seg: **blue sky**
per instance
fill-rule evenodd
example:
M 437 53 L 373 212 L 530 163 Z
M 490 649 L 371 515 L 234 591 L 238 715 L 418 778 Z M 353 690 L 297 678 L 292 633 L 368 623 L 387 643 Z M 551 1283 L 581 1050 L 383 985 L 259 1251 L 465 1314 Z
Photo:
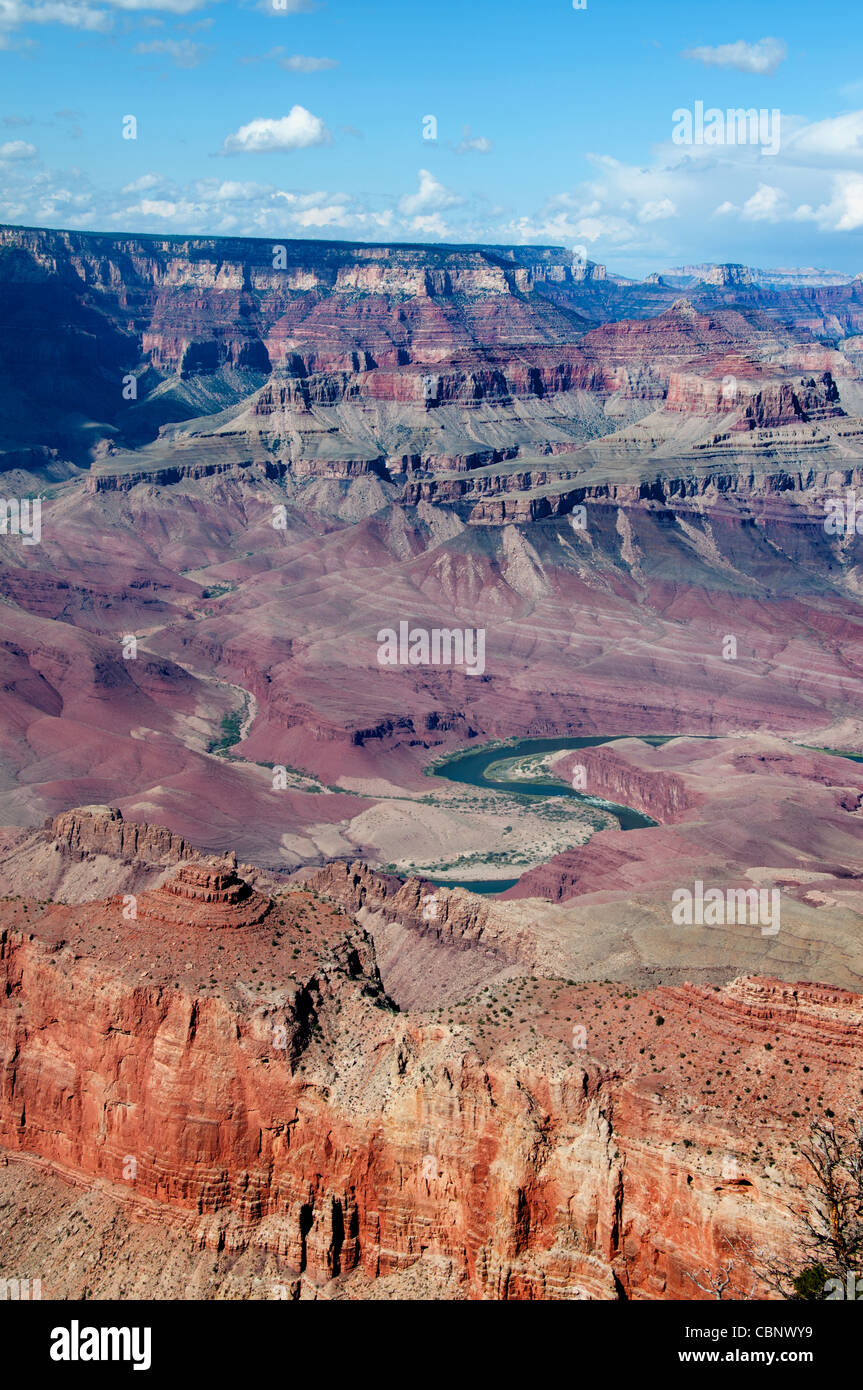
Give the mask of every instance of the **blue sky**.
M 863 96 L 860 11 L 847 5 L 826 24 L 798 0 L 695 6 L 691 0 L 591 0 L 577 11 L 569 0 L 247 0 L 0 0 L 0 221 L 96 230 L 332 237 L 341 239 L 542 242 L 572 246 L 628 275 L 699 261 L 740 260 L 760 266 L 812 265 L 854 272 L 863 269 Z M 761 143 L 681 144 L 672 139 L 676 110 L 694 110 L 697 101 L 724 114 L 730 107 L 781 112 L 781 146 L 773 155 Z M 136 139 L 123 139 L 123 117 L 137 121 Z

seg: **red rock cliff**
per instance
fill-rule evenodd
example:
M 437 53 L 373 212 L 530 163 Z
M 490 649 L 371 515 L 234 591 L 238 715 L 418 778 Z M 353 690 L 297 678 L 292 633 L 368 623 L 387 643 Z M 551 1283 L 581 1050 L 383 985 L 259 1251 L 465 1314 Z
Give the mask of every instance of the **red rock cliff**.
M 448 1015 L 398 1015 L 382 992 L 370 940 L 361 929 L 305 893 L 291 893 L 228 933 L 206 927 L 206 908 L 187 934 L 152 917 L 126 922 L 119 901 L 79 909 L 2 904 L 0 1039 L 0 1141 L 11 1150 L 40 1156 L 91 1181 L 107 1182 L 192 1228 L 213 1248 L 260 1246 L 277 1253 L 285 1273 L 312 1286 L 360 1267 L 370 1276 L 406 1269 L 428 1252 L 452 1261 L 453 1290 L 475 1298 L 698 1297 L 687 1276 L 722 1261 L 726 1239 L 745 1235 L 780 1248 L 788 1238 L 781 1205 L 795 1162 L 790 1146 L 810 1112 L 847 1106 L 859 1091 L 860 998 L 840 990 L 748 978 L 719 991 L 688 986 L 635 996 L 625 987 L 514 980 L 509 1016 L 490 1029 L 490 1005 L 453 1006 Z M 572 1051 L 573 1020 L 584 1024 L 586 1048 Z

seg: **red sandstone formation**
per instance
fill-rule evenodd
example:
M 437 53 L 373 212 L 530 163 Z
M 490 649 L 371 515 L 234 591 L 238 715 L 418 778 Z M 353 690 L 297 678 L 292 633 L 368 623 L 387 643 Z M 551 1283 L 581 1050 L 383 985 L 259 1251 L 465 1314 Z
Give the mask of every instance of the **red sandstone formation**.
M 139 918 L 184 928 L 203 927 L 209 929 L 233 928 L 237 929 L 255 926 L 264 921 L 271 912 L 272 902 L 254 891 L 236 872 L 236 859 L 230 861 L 183 865 L 175 876 L 155 891 L 142 895 L 138 900 L 137 910 Z
M 697 792 L 678 773 L 638 768 L 625 754 L 634 745 L 623 742 L 622 751 L 606 746 L 588 747 L 563 756 L 554 763 L 554 774 L 571 783 L 574 766 L 579 765 L 585 768 L 586 780 L 585 790 L 591 795 L 634 808 L 665 824 L 685 819 L 706 799 L 706 794 Z
M 297 1294 L 358 1273 L 369 1279 L 422 1269 L 428 1259 L 448 1261 L 450 1296 L 521 1299 L 699 1297 L 687 1276 L 721 1264 L 729 1242 L 746 1237 L 781 1251 L 789 1238 L 784 1206 L 797 1165 L 793 1151 L 810 1115 L 845 1111 L 861 1095 L 861 996 L 830 988 L 747 978 L 719 991 L 688 986 L 636 995 L 625 987 L 518 978 L 436 1014 L 397 1014 L 382 993 L 369 936 L 301 891 L 279 899 L 265 923 L 212 934 L 146 916 L 127 922 L 114 902 L 75 909 L 20 903 L 0 904 L 3 978 L 0 1140 L 16 1154 L 37 1156 L 119 1195 L 130 1213 L 180 1226 L 209 1247 L 271 1251 L 282 1282 Z M 223 895 L 237 889 L 231 875 L 199 868 L 181 881 L 186 892 Z M 585 1047 L 572 1048 L 575 1025 L 585 1028 Z M 202 917 L 217 907 L 195 898 Z
M 178 882 L 195 885 L 189 861 L 201 861 L 202 852 L 160 825 L 127 821 L 117 807 L 92 806 L 75 808 L 46 821 L 41 830 L 0 830 L 0 892 L 9 896 L 30 896 L 37 882 L 45 895 L 59 902 L 83 902 L 97 895 L 135 894 L 161 888 L 179 865 L 184 865 Z M 238 873 L 260 890 L 269 892 L 286 879 L 286 875 L 275 875 L 243 862 Z M 237 871 L 236 856 L 230 855 L 224 865 L 227 872 Z M 212 872 L 205 859 L 205 873 Z

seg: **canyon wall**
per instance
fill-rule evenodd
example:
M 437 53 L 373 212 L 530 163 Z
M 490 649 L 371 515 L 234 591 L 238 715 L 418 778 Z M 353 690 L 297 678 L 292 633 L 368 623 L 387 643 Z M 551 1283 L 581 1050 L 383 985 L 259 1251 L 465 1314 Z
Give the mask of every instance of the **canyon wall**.
M 15 389 L 9 439 L 0 468 L 50 469 L 57 476 L 121 444 L 133 449 L 157 438 L 160 430 L 247 406 L 249 442 L 264 434 L 279 456 L 305 453 L 297 436 L 319 411 L 360 409 L 373 419 L 379 452 L 392 406 L 417 413 L 404 451 L 429 452 L 424 419 L 450 410 L 463 417 L 540 401 L 545 424 L 516 410 L 513 424 L 533 433 L 540 446 L 564 428 L 584 440 L 594 436 L 608 400 L 715 418 L 740 433 L 843 416 L 841 380 L 858 374 L 841 349 L 811 339 L 811 290 L 732 286 L 702 281 L 684 299 L 660 283 L 627 287 L 576 267 L 565 247 L 421 246 L 233 238 L 105 235 L 0 226 L 0 285 L 5 299 L 0 358 Z M 851 284 L 817 292 L 845 306 L 850 330 L 863 288 Z M 35 428 L 39 376 L 50 369 L 53 389 Z M 86 430 L 75 417 L 80 410 L 92 417 Z M 166 463 L 161 483 L 174 481 Z M 251 449 L 262 460 L 275 451 Z
M 552 766 L 555 775 L 572 784 L 574 769 L 578 766 L 585 768 L 586 782 L 584 790 L 588 794 L 639 810 L 660 823 L 672 823 L 697 806 L 702 798 L 686 786 L 682 778 L 675 773 L 640 768 L 626 757 L 608 748 L 600 746 L 581 749 L 554 759 Z
M 859 1085 L 860 998 L 837 989 L 746 978 L 720 991 L 683 985 L 638 996 L 623 988 L 534 981 L 530 1028 L 519 1025 L 517 998 L 503 1037 L 489 1037 L 475 1008 L 437 1015 L 397 1013 L 382 991 L 369 935 L 304 892 L 287 896 L 225 931 L 211 915 L 213 897 L 232 896 L 214 868 L 210 879 L 184 883 L 197 928 L 163 923 L 157 890 L 138 922 L 124 922 L 116 900 L 76 910 L 3 903 L 0 1140 L 12 1152 L 39 1157 L 141 1204 L 141 1216 L 179 1223 L 210 1249 L 270 1251 L 295 1295 L 360 1269 L 370 1279 L 410 1269 L 427 1255 L 450 1261 L 452 1294 L 480 1299 L 699 1297 L 688 1277 L 721 1264 L 729 1243 L 747 1238 L 782 1251 L 790 1238 L 783 1202 L 797 1165 L 790 1146 L 814 1100 L 846 1106 Z M 248 970 L 273 935 L 273 980 L 259 991 Z M 585 1021 L 587 1051 L 572 1053 L 571 1017 Z M 744 1103 L 743 1085 L 757 1079 L 757 1095 Z M 797 1079 L 801 1065 L 819 1078 L 813 1085 Z M 687 1041 L 697 1019 L 699 1047 Z

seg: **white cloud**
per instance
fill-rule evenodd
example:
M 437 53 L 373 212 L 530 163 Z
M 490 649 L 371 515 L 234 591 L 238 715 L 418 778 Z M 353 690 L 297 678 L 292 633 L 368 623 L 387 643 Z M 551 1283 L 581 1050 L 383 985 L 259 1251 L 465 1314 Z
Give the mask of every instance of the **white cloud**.
M 130 214 L 138 214 L 144 217 L 174 218 L 177 211 L 177 204 L 167 200 L 155 200 L 143 199 L 139 204 L 126 210 Z
M 800 209 L 793 215 L 786 192 L 778 187 L 761 183 L 755 192 L 740 206 L 729 200 L 724 201 L 716 207 L 714 215 L 724 216 L 733 214 L 738 215 L 746 222 L 764 222 L 777 223 L 795 215 L 800 220 Z
M 742 215 L 746 221 L 765 221 L 774 222 L 785 219 L 788 209 L 787 198 L 783 191 L 775 186 L 760 184 L 757 191 L 743 204 Z
M 210 51 L 206 46 L 197 44 L 189 39 L 166 39 L 137 44 L 134 49 L 135 54 L 146 55 L 150 54 L 167 56 L 180 67 L 189 69 L 197 66 Z
M 815 220 L 822 230 L 837 232 L 855 231 L 863 227 L 863 175 L 855 172 L 847 172 L 833 177 L 833 196 L 831 200 L 814 211 L 808 208 L 799 210 L 801 220 Z
M 253 200 L 259 196 L 268 192 L 266 186 L 253 182 L 223 181 L 201 180 L 196 185 L 196 191 L 203 197 L 211 199 L 218 203 L 242 202 Z
M 452 235 L 449 228 L 437 212 L 432 214 L 413 217 L 409 225 L 410 231 L 421 237 L 429 237 L 433 239 L 449 239 Z
M 348 194 L 329 194 L 323 191 L 313 191 L 300 194 L 293 192 L 279 190 L 273 195 L 299 207 L 309 207 L 329 201 L 348 201 Z
M 337 225 L 341 227 L 348 225 L 350 219 L 343 204 L 332 204 L 325 207 L 312 207 L 294 214 L 291 220 L 300 227 L 320 227 Z
M 794 151 L 800 154 L 845 158 L 863 155 L 863 111 L 858 110 L 803 126 L 794 133 L 791 143 Z
M 0 50 L 33 44 L 33 39 L 15 41 L 11 36 L 28 27 L 55 25 L 84 33 L 101 34 L 109 33 L 114 26 L 116 12 L 140 14 L 139 24 L 162 23 L 151 15 L 143 15 L 143 11 L 158 11 L 179 16 L 187 14 L 208 4 L 211 0 L 94 0 L 27 0 L 0 0 Z
M 476 153 L 485 154 L 491 152 L 494 143 L 486 137 L 473 137 L 469 126 L 464 126 L 463 131 L 463 137 L 456 149 L 456 154 Z
M 33 0 L 32 4 L 24 0 L 3 0 L 0 10 L 0 30 L 12 30 L 27 25 L 57 24 L 76 29 L 93 32 L 104 32 L 112 26 L 112 16 L 103 9 L 95 9 L 84 0 Z
M 160 184 L 162 180 L 159 176 L 152 173 L 147 173 L 130 183 L 124 186 L 121 191 L 125 194 L 129 194 L 147 191 Z
M 574 237 L 594 242 L 603 237 L 612 242 L 621 243 L 629 243 L 634 237 L 635 230 L 629 220 L 613 215 L 605 215 L 596 217 L 583 217 L 574 223 Z
M 427 170 L 421 169 L 418 174 L 419 180 L 419 188 L 417 193 L 403 196 L 399 203 L 399 208 L 402 213 L 408 216 L 454 207 L 462 204 L 465 201 L 443 185 Z
M 538 240 L 544 243 L 588 243 L 607 242 L 611 247 L 646 250 L 652 248 L 661 255 L 665 244 L 662 225 L 682 216 L 682 209 L 688 212 L 690 202 L 697 202 L 700 215 L 702 193 L 700 188 L 696 199 L 693 173 L 687 168 L 675 168 L 663 163 L 651 168 L 627 165 L 609 156 L 588 155 L 597 175 L 574 190 L 550 198 L 540 218 L 520 219 L 508 227 L 522 241 Z
M 279 59 L 280 66 L 289 71 L 309 73 L 333 69 L 339 66 L 337 60 L 324 57 L 315 57 L 300 55 L 293 55 Z
M 703 46 L 684 51 L 681 56 L 713 66 L 734 68 L 741 71 L 762 75 L 772 74 L 787 56 L 787 48 L 782 40 L 774 38 L 764 38 L 754 43 L 748 43 L 742 40 L 715 47 Z
M 88 0 L 1 0 L 0 5 L 0 34 L 26 26 L 54 24 L 87 32 L 108 32 L 113 26 L 113 9 L 124 12 L 161 11 L 182 16 L 203 6 L 209 0 L 103 0 L 95 6 Z
M 328 143 L 332 137 L 322 119 L 316 116 L 300 105 L 294 105 L 288 115 L 280 118 L 256 118 L 225 139 L 222 150 L 227 153 L 251 153 L 295 150 Z
M 675 205 L 670 198 L 665 197 L 660 199 L 648 201 L 642 206 L 637 215 L 637 220 L 643 224 L 667 219 L 673 217 L 678 213 Z
M 37 147 L 27 141 L 18 140 L 14 141 L 8 141 L 0 145 L 0 160 L 28 160 L 34 158 L 38 153 Z

